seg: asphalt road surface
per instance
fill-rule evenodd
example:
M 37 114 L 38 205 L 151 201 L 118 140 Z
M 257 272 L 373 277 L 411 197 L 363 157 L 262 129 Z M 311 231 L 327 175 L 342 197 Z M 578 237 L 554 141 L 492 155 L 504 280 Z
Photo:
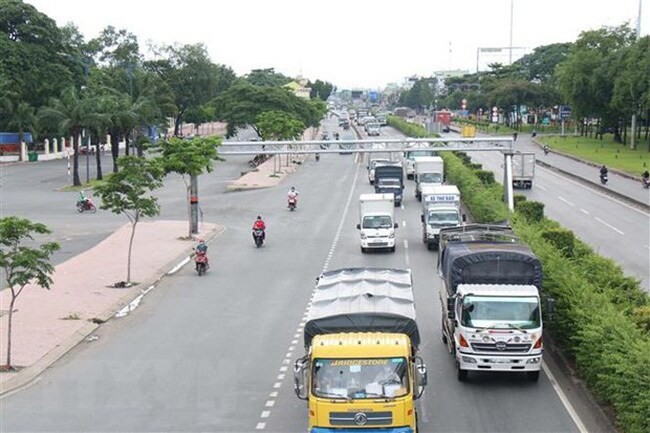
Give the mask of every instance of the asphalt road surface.
M 397 252 L 360 253 L 357 227 L 359 193 L 370 192 L 365 167 L 354 155 L 326 154 L 317 162 L 311 157 L 277 188 L 225 193 L 226 183 L 244 169 L 246 157 L 233 157 L 199 179 L 203 220 L 224 225 L 228 229 L 210 245 L 211 271 L 199 279 L 190 266 L 163 280 L 132 315 L 105 323 L 97 333 L 98 339 L 78 346 L 42 376 L 38 382 L 2 399 L 2 431 L 56 431 L 147 432 L 155 431 L 288 432 L 306 431 L 306 404 L 293 395 L 292 362 L 304 353 L 300 328 L 317 275 L 325 269 L 371 265 L 412 269 L 418 321 L 422 338 L 420 354 L 429 368 L 429 387 L 418 405 L 421 431 L 504 432 L 571 432 L 579 430 L 546 374 L 533 384 L 522 376 L 502 374 L 475 374 L 468 383 L 457 382 L 453 361 L 441 341 L 436 253 L 427 251 L 421 240 L 420 205 L 413 196 L 413 182 L 408 181 L 403 208 L 397 208 Z M 32 165 L 9 166 L 2 174 L 3 202 L 14 213 L 47 223 L 55 230 L 54 238 L 65 240 L 67 255 L 79 253 L 125 222 L 123 217 L 100 211 L 93 215 L 76 213 L 74 193 L 54 192 L 67 176 L 55 162 Z M 169 178 L 160 194 L 163 219 L 186 219 L 184 187 L 180 179 Z M 267 242 L 261 249 L 254 246 L 249 227 L 258 213 L 267 221 Z M 294 184 L 301 194 L 296 213 L 286 209 L 286 190 Z M 337 130 L 332 120 L 327 129 Z

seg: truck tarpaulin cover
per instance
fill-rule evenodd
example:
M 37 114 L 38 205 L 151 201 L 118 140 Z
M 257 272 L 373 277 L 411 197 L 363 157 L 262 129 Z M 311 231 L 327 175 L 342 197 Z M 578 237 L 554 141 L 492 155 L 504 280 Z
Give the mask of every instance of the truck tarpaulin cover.
M 517 243 L 503 243 L 495 242 L 489 243 L 478 241 L 476 242 L 449 242 L 442 252 L 440 271 L 449 294 L 455 294 L 458 284 L 508 284 L 535 285 L 540 291 L 543 276 L 541 263 L 527 246 Z
M 317 335 L 345 332 L 379 332 L 402 333 L 408 335 L 416 349 L 420 341 L 418 328 L 416 323 L 411 274 L 409 270 L 378 268 L 346 268 L 323 273 L 319 279 L 304 331 L 305 348 L 309 346 L 313 337 Z

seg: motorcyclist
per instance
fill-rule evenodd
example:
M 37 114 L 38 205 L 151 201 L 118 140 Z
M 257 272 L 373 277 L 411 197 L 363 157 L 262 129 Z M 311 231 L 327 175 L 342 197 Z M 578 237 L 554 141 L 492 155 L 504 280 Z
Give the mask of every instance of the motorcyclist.
M 82 203 L 86 209 L 88 207 L 90 203 L 90 199 L 86 197 L 83 190 L 80 190 L 79 193 L 78 203 Z
M 549 152 L 549 148 L 547 144 L 544 144 L 543 146 L 543 150 L 545 154 L 548 154 Z
M 293 199 L 296 201 L 297 204 L 297 198 L 299 194 L 297 190 L 296 190 L 294 186 L 293 185 L 287 193 L 287 198 L 289 202 L 292 198 Z
M 650 173 L 647 171 L 649 170 L 645 170 L 642 175 L 642 180 L 644 185 L 646 186 L 650 184 Z
M 266 226 L 261 216 L 259 214 L 254 222 L 252 229 L 253 231 L 253 237 L 255 240 L 255 230 L 262 230 L 262 239 L 266 238 L 265 237 L 265 230 Z
M 206 267 L 208 264 L 208 260 L 207 253 L 208 247 L 204 240 L 205 239 L 199 239 L 197 246 L 195 248 L 195 252 L 197 256 L 202 255 L 206 256 L 205 257 L 205 261 Z M 198 260 L 196 263 L 196 267 L 198 270 Z
M 339 133 L 337 132 L 334 133 L 335 140 L 339 140 Z
M 601 182 L 605 183 L 605 181 L 608 176 L 608 170 L 606 166 L 604 164 L 600 169 L 600 176 Z

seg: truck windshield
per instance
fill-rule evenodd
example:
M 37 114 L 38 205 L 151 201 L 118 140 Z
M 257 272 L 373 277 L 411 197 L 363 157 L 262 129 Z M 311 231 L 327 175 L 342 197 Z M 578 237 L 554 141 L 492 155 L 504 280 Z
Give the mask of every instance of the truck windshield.
M 534 297 L 500 297 L 478 296 L 467 295 L 463 300 L 461 318 L 461 325 L 469 327 L 499 329 L 530 329 L 539 328 L 541 323 L 539 304 L 538 298 Z
M 417 157 L 422 156 L 435 156 L 435 151 L 427 150 L 418 150 L 416 151 L 408 151 L 406 154 L 406 158 L 409 160 L 414 160 L 416 156 Z
M 392 224 L 391 217 L 386 215 L 381 215 L 379 216 L 364 216 L 363 221 L 362 228 L 368 229 L 391 228 Z
M 317 358 L 314 362 L 312 384 L 313 382 L 313 394 L 318 397 L 329 398 L 354 399 L 391 398 L 407 395 L 409 391 L 408 370 L 408 364 L 404 357 L 391 358 L 337 359 L 329 359 Z
M 418 182 L 423 183 L 441 183 L 443 182 L 442 175 L 439 173 L 423 173 L 418 175 Z
M 459 221 L 458 214 L 457 212 L 446 212 L 430 211 L 428 217 L 428 221 L 430 225 L 435 226 L 439 226 L 458 225 Z

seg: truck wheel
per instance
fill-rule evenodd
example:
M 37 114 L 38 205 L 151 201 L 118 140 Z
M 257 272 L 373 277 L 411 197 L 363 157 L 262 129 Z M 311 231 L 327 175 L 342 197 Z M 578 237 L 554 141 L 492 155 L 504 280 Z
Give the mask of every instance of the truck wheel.
M 442 319 L 441 330 L 442 341 L 446 346 L 448 342 L 448 340 L 445 334 L 444 329 L 444 319 Z
M 458 381 L 464 382 L 468 380 L 468 370 L 463 370 L 459 368 L 457 370 L 457 377 Z
M 529 371 L 526 373 L 529 381 L 534 382 L 538 382 L 540 375 L 540 371 Z
M 391 247 L 391 252 L 395 252 L 396 250 L 396 246 Z
M 362 247 L 361 246 L 361 251 L 362 253 L 366 253 L 366 248 Z
M 434 249 L 433 246 L 434 245 L 428 242 L 426 242 L 427 247 L 427 251 L 428 250 L 430 251 Z

